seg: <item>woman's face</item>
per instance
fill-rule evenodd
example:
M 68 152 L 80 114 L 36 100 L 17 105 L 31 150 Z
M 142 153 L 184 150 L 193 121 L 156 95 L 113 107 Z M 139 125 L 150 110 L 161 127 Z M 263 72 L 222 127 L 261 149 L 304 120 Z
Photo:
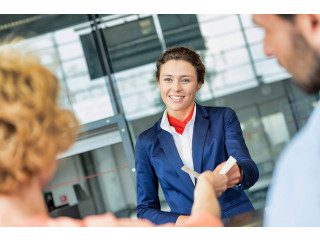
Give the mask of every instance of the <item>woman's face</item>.
M 162 100 L 166 105 L 169 115 L 174 117 L 181 116 L 185 117 L 185 115 L 190 113 L 194 105 L 196 93 L 201 87 L 203 83 L 198 83 L 197 79 L 197 75 L 195 67 L 190 63 L 186 61 L 182 60 L 169 60 L 161 66 L 160 71 L 158 84 L 160 88 Z

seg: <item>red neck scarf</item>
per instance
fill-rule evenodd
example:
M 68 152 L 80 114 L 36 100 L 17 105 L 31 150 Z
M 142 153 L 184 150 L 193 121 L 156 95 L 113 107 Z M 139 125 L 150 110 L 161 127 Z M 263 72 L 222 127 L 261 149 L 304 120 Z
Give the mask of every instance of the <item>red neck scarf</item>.
M 182 135 L 187 124 L 191 119 L 193 115 L 194 109 L 194 107 L 191 112 L 187 118 L 182 122 L 177 119 L 173 117 L 168 114 L 167 115 L 170 126 L 174 127 L 177 133 L 181 135 Z

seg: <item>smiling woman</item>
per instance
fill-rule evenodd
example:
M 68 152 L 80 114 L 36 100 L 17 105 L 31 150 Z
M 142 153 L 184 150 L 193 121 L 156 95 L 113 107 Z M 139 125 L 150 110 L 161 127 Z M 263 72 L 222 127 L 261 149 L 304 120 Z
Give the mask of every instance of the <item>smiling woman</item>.
M 195 103 L 196 94 L 204 82 L 205 68 L 198 54 L 192 49 L 181 47 L 177 47 L 166 50 L 157 62 L 156 77 L 163 101 L 167 107 L 161 119 L 151 128 L 140 134 L 137 140 L 135 151 L 135 161 L 137 173 L 137 217 L 148 219 L 154 223 L 159 224 L 170 222 L 181 223 L 189 218 L 194 198 L 193 194 L 196 182 L 193 176 L 181 171 L 181 167 L 185 166 L 197 172 L 202 173 L 209 170 L 217 174 L 231 154 L 238 161 L 227 174 L 228 181 L 215 182 L 214 186 L 216 191 L 223 192 L 219 199 L 222 218 L 229 217 L 245 212 L 253 210 L 253 206 L 243 190 L 250 188 L 257 181 L 259 174 L 256 165 L 251 158 L 245 143 L 237 116 L 232 109 L 223 107 L 205 107 Z M 172 212 L 161 211 L 158 190 L 159 182 L 167 202 Z
M 194 106 L 194 102 L 197 91 L 201 88 L 202 82 L 197 82 L 197 74 L 195 69 L 192 64 L 186 61 L 182 60 L 170 60 L 161 66 L 161 75 L 158 80 L 158 84 L 160 88 L 162 100 L 166 104 L 167 108 L 168 114 L 182 122 L 184 121 L 186 117 L 190 114 Z

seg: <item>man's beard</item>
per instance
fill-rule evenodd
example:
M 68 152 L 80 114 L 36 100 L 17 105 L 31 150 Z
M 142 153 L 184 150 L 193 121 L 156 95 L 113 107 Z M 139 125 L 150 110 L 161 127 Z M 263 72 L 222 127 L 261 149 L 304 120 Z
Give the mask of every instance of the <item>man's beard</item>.
M 294 83 L 303 91 L 309 94 L 314 94 L 319 92 L 320 88 L 320 54 L 311 48 L 305 39 L 301 34 L 297 32 L 293 34 L 293 46 L 294 50 L 291 67 L 290 69 L 292 73 Z

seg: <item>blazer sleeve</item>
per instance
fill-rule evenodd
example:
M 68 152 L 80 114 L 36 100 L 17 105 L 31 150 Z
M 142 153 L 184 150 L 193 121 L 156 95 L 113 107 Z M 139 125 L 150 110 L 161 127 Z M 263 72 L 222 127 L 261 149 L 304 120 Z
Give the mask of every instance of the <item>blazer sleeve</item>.
M 156 175 L 155 171 L 150 161 L 150 159 L 144 146 L 140 135 L 137 140 L 135 150 L 135 165 L 137 176 L 137 207 L 136 211 L 137 213 L 137 217 L 141 219 L 147 219 L 156 224 L 162 224 L 172 222 L 170 223 L 175 223 L 180 214 L 172 212 L 161 211 L 161 208 L 158 193 L 158 179 Z
M 225 144 L 228 156 L 232 156 L 237 159 L 237 162 L 243 171 L 243 179 L 241 184 L 239 188 L 242 190 L 248 189 L 255 184 L 259 177 L 259 172 L 257 167 L 254 161 L 252 160 L 244 139 L 243 136 L 239 121 L 235 113 L 231 108 L 227 108 L 225 115 L 225 124 L 224 128 L 225 132 Z

